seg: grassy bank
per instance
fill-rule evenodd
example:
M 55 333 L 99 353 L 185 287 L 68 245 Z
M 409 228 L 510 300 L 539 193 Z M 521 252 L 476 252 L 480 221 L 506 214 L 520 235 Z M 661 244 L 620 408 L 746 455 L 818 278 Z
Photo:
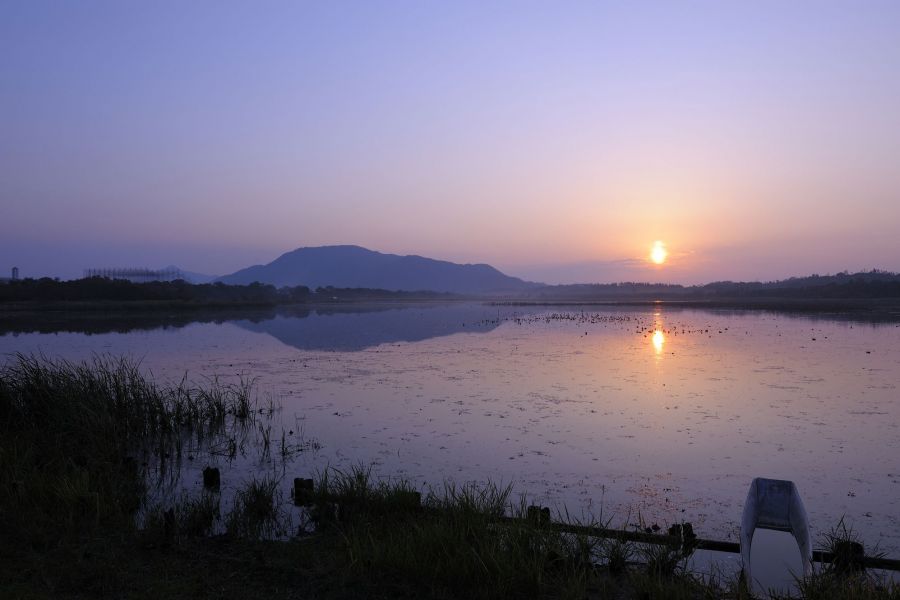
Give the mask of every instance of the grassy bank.
M 0 598 L 395 598 L 692 598 L 749 597 L 735 579 L 697 576 L 684 568 L 688 552 L 679 547 L 563 533 L 551 527 L 546 515 L 510 501 L 510 489 L 487 484 L 420 490 L 405 481 L 374 478 L 370 469 L 329 470 L 298 486 L 293 500 L 286 491 L 288 482 L 271 475 L 245 482 L 232 498 L 225 498 L 214 488 L 160 502 L 154 491 L 160 479 L 177 475 L 180 458 L 197 449 L 235 445 L 245 432 L 260 430 L 273 409 L 257 403 L 250 384 L 158 386 L 144 378 L 135 364 L 107 358 L 77 365 L 19 356 L 0 368 Z M 831 568 L 802 584 L 805 598 L 900 598 L 900 588 L 882 586 L 864 574 L 840 574 Z M 500 515 L 519 517 L 517 521 L 497 521 Z M 256 451 L 270 452 L 268 444 Z

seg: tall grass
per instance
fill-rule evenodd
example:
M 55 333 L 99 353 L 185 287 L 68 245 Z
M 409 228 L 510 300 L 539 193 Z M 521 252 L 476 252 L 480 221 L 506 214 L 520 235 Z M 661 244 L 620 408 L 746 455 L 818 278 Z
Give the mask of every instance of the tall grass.
M 489 484 L 447 484 L 422 496 L 408 481 L 375 479 L 370 468 L 358 467 L 345 471 L 332 469 L 320 474 L 315 486 L 313 506 L 320 532 L 337 532 L 351 569 L 377 586 L 386 586 L 400 592 L 398 581 L 412 594 L 442 597 L 532 597 L 545 595 L 580 596 L 594 578 L 591 544 L 582 538 L 559 533 L 535 523 L 505 523 L 497 520 L 505 514 L 524 517 L 528 509 L 524 505 L 515 507 L 509 502 L 511 488 Z
M 185 443 L 199 443 L 246 425 L 256 410 L 251 381 L 229 386 L 214 380 L 205 388 L 192 387 L 183 381 L 179 386 L 162 387 L 144 378 L 136 361 L 102 356 L 78 363 L 18 353 L 0 368 L 0 534 L 36 544 L 51 543 L 61 535 L 86 533 L 105 523 L 128 529 L 146 496 L 147 474 L 180 459 Z
M 838 524 L 822 535 L 820 545 L 834 557 L 830 564 L 823 565 L 810 576 L 797 579 L 797 589 L 804 600 L 823 600 L 885 598 L 900 600 L 900 584 L 886 579 L 883 575 L 866 570 L 862 567 L 861 560 L 864 554 L 870 557 L 883 557 L 884 553 L 875 548 L 865 551 L 860 536 L 845 521 L 842 516 Z
M 233 536 L 249 539 L 274 539 L 286 536 L 290 525 L 289 514 L 285 511 L 283 496 L 280 489 L 280 481 L 273 477 L 264 477 L 259 479 L 253 478 L 236 491 L 232 508 L 226 516 L 225 521 L 226 531 Z
M 213 535 L 220 517 L 220 499 L 218 494 L 205 492 L 195 496 L 183 494 L 168 510 L 159 505 L 148 508 L 143 516 L 140 538 L 144 543 L 165 547 L 181 540 L 192 538 L 201 538 Z

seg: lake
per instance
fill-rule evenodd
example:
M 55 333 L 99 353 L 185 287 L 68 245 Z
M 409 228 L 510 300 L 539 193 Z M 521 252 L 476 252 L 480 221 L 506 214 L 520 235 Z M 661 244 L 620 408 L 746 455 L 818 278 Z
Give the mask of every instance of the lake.
M 134 356 L 159 381 L 256 376 L 260 394 L 277 398 L 283 407 L 274 434 L 314 441 L 315 449 L 298 455 L 287 476 L 308 476 L 318 469 L 372 463 L 378 475 L 406 477 L 418 485 L 487 480 L 512 484 L 534 502 L 622 524 L 661 525 L 689 520 L 701 537 L 737 541 L 744 499 L 754 476 L 795 481 L 807 509 L 815 539 L 843 518 L 867 543 L 895 558 L 900 552 L 900 327 L 897 323 L 752 312 L 684 310 L 646 307 L 531 307 L 451 304 L 441 305 L 345 307 L 303 311 L 236 314 L 196 321 L 193 316 L 40 319 L 40 326 L 3 324 L 0 353 L 26 352 L 77 360 L 99 353 Z

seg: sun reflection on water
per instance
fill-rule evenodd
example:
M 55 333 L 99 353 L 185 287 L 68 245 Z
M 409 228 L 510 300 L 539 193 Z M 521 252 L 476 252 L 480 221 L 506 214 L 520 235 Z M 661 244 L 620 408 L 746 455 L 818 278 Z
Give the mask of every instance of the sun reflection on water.
M 657 328 L 654 332 L 652 336 L 652 343 L 656 353 L 658 356 L 662 353 L 665 342 L 665 336 L 661 330 Z

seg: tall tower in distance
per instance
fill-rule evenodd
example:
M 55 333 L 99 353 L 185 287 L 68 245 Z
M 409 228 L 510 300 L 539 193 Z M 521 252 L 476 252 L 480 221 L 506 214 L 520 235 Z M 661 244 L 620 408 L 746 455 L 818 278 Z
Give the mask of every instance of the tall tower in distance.
M 18 280 L 19 276 L 19 268 L 14 266 L 15 267 L 12 267 L 11 275 L 11 279 L 14 280 Z

